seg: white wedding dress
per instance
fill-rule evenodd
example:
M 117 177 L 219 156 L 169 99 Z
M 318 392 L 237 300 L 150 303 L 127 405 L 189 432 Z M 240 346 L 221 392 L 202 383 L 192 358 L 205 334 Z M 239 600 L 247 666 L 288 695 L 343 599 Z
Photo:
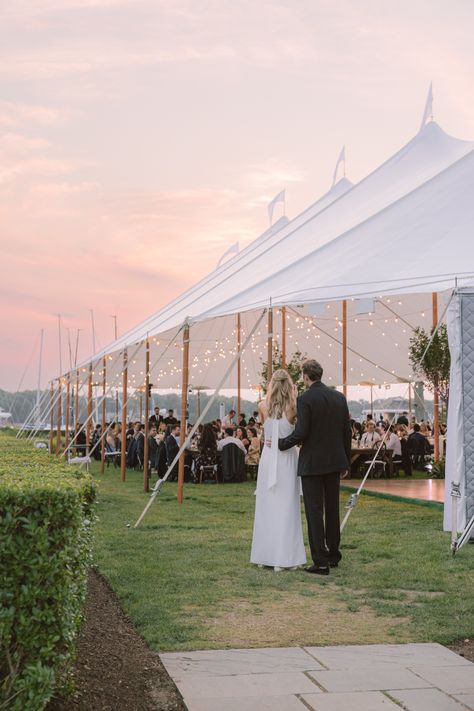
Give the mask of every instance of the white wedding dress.
M 278 438 L 285 437 L 295 429 L 284 415 L 281 419 L 268 418 L 264 424 L 265 441 L 271 440 L 271 447 L 264 446 L 259 464 L 256 495 L 256 504 L 251 555 L 251 563 L 274 567 L 289 568 L 305 564 L 306 556 L 303 539 L 300 503 L 300 481 L 297 475 L 298 451 L 295 447 L 285 451 L 278 451 Z

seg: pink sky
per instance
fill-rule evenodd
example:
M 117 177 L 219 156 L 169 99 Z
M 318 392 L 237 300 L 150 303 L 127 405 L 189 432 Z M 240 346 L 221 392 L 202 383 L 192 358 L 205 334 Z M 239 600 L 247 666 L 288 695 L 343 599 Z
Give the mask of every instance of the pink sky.
M 99 347 L 113 339 L 113 314 L 117 314 L 120 334 L 212 269 L 222 253 L 237 239 L 244 245 L 268 227 L 266 203 L 285 187 L 288 217 L 293 216 L 328 189 L 341 144 L 346 144 L 348 178 L 358 180 L 412 137 L 419 127 L 429 81 L 434 80 L 435 117 L 449 134 L 474 139 L 474 49 L 472 42 L 474 6 L 470 0 L 381 0 L 291 0 L 287 2 L 231 0 L 3 0 L 0 6 L 0 158 L 1 310 L 0 387 L 16 390 L 25 371 L 22 388 L 36 386 L 39 331 L 45 329 L 43 384 L 58 373 L 57 312 L 63 316 L 63 363 L 68 366 L 67 327 L 73 340 L 81 327 L 79 359 L 91 354 L 90 308 L 94 309 Z

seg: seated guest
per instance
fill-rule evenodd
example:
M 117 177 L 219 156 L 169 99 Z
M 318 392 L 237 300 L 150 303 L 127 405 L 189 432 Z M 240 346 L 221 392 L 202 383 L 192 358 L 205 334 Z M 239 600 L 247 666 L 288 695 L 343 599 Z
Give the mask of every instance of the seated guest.
M 259 423 L 259 414 L 258 410 L 256 411 L 254 411 L 252 415 L 252 419 L 253 419 L 255 424 Z
M 402 466 L 404 470 L 406 476 L 412 476 L 412 463 L 409 449 L 408 438 L 408 427 L 404 425 L 399 425 L 397 429 L 401 447 L 401 454 Z
M 247 423 L 246 418 L 244 413 L 241 413 L 239 419 L 238 426 L 241 427 L 247 427 Z
M 420 468 L 424 466 L 425 458 L 430 452 L 430 446 L 426 437 L 421 433 L 419 424 L 415 423 L 413 427 L 413 431 L 409 436 L 407 441 L 408 443 L 408 450 L 412 458 L 415 467 L 419 467 Z
M 407 412 L 403 412 L 398 418 L 396 424 L 399 425 L 404 425 L 408 427 L 408 421 Z
M 234 427 L 235 425 L 235 421 L 236 411 L 232 409 L 231 409 L 225 417 L 223 418 L 222 423 L 222 428 L 225 430 L 230 427 Z
M 248 427 L 254 427 L 256 426 L 256 422 L 254 418 L 252 417 L 250 417 L 248 423 Z
M 380 434 L 376 431 L 375 424 L 372 420 L 367 420 L 366 430 L 363 434 L 360 442 L 362 447 L 367 448 L 374 448 L 381 440 Z
M 246 449 L 247 450 L 250 443 L 247 433 L 246 429 L 243 427 L 238 427 L 236 431 L 235 432 L 235 437 L 242 441 Z
M 260 446 L 260 441 L 257 435 L 257 432 L 255 428 L 249 427 L 247 431 L 250 441 L 246 458 L 246 465 L 259 465 L 261 447 Z
M 362 426 L 360 422 L 354 421 L 353 425 L 352 426 L 352 439 L 358 444 L 359 444 L 362 437 Z
M 110 427 L 106 435 L 106 444 L 110 452 L 116 451 L 117 447 L 117 430 L 115 425 Z
M 236 437 L 234 437 L 234 431 L 232 427 L 230 427 L 225 429 L 225 437 L 219 441 L 217 446 L 219 451 L 222 451 L 224 447 L 229 444 L 233 444 L 238 446 L 246 455 L 247 453 L 245 447 L 242 441 Z
M 420 432 L 423 436 L 427 438 L 431 436 L 431 432 L 427 424 L 423 422 L 420 425 Z
M 216 464 L 217 460 L 217 440 L 215 430 L 212 423 L 206 423 L 203 428 L 198 447 L 199 453 L 196 459 L 196 470 L 198 473 L 201 466 L 212 466 Z
M 386 448 L 387 450 L 391 450 L 393 453 L 393 458 L 401 459 L 402 454 L 401 443 L 399 438 L 395 432 L 393 427 L 390 427 L 387 436 L 385 440 Z
M 167 417 L 165 417 L 163 421 L 165 425 L 169 426 L 173 426 L 177 424 L 179 422 L 178 421 L 174 415 L 174 410 L 169 408 L 168 412 Z

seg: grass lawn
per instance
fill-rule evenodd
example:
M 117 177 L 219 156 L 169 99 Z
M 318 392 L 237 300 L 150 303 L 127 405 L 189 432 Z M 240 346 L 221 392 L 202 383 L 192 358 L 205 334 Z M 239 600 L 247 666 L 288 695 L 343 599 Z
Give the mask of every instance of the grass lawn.
M 474 546 L 465 546 L 454 560 L 451 555 L 449 535 L 442 532 L 442 513 L 439 509 L 361 496 L 344 532 L 342 545 L 343 563 L 326 578 L 299 572 L 274 572 L 249 565 L 254 505 L 254 484 L 186 486 L 183 506 L 176 503 L 176 484 L 166 484 L 139 529 L 127 529 L 126 523 L 134 523 L 149 497 L 142 492 L 142 473 L 129 471 L 126 483 L 121 483 L 118 469 L 109 468 L 101 479 L 94 561 L 118 595 L 129 616 L 148 643 L 158 651 L 231 647 L 276 646 L 422 641 L 449 642 L 474 635 L 474 597 L 472 593 Z M 342 493 L 341 504 L 345 504 L 349 494 Z

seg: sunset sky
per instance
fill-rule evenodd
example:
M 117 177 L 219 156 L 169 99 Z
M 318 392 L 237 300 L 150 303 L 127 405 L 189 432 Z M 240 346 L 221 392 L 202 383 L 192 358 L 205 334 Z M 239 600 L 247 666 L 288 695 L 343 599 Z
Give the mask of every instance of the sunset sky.
M 474 4 L 471 0 L 267 0 L 2 0 L 0 7 L 0 228 L 1 239 L 0 388 L 36 387 L 39 334 L 45 328 L 43 384 L 58 373 L 57 313 L 63 314 L 63 365 L 68 367 L 67 327 L 73 344 L 80 327 L 79 360 L 92 353 L 90 309 L 94 309 L 98 348 L 113 339 L 113 314 L 117 314 L 119 334 L 158 309 L 215 266 L 222 253 L 238 239 L 242 247 L 268 227 L 267 202 L 286 187 L 287 214 L 291 218 L 328 189 L 340 147 L 346 144 L 347 176 L 356 182 L 410 139 L 419 128 L 429 83 L 433 80 L 435 118 L 447 132 L 462 138 L 474 139 L 474 46 L 472 39 Z

